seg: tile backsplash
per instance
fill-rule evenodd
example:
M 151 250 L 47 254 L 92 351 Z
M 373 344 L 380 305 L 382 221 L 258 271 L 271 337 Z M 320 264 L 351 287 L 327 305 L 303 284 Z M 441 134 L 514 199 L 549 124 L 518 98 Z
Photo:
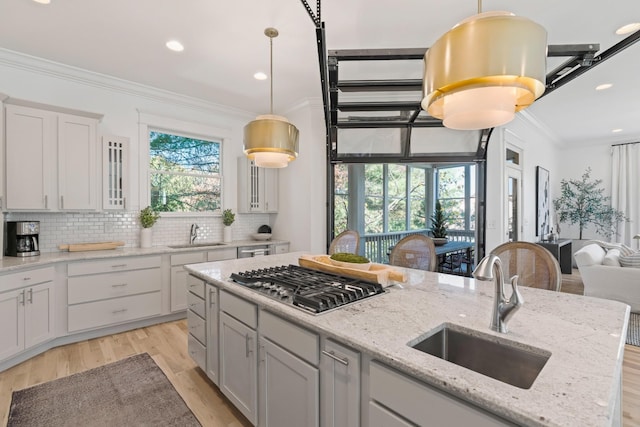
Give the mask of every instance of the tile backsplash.
M 40 252 L 56 252 L 60 244 L 108 241 L 124 241 L 126 247 L 138 247 L 140 243 L 140 227 L 136 212 L 63 213 L 19 213 L 11 212 L 5 214 L 5 221 L 40 221 Z M 189 239 L 191 224 L 196 223 L 199 227 L 197 241 L 223 241 L 223 226 L 221 216 L 203 216 L 201 217 L 163 217 L 153 226 L 153 246 L 188 243 Z M 264 224 L 270 225 L 269 214 L 236 214 L 236 220 L 232 225 L 233 240 L 251 240 L 251 234 L 256 233 L 259 227 Z

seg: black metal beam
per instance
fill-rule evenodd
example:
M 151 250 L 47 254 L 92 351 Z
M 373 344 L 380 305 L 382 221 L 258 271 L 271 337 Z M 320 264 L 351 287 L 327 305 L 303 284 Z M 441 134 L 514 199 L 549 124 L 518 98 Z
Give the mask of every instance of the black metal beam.
M 430 163 L 472 163 L 476 161 L 475 153 L 436 153 L 438 154 L 405 156 L 395 155 L 370 155 L 364 156 L 344 155 L 340 155 L 330 161 L 334 164 L 341 163 Z
M 399 48 L 397 49 L 353 49 L 329 50 L 328 54 L 339 59 L 341 61 L 357 61 L 380 60 L 422 60 L 428 48 Z
M 335 125 L 338 129 L 355 129 L 378 128 L 398 128 L 413 127 L 422 128 L 443 127 L 442 121 L 438 119 L 410 122 L 410 119 L 404 120 L 397 120 L 390 120 L 386 121 L 378 120 L 372 120 L 366 121 L 362 120 L 350 121 L 339 120 Z
M 337 107 L 339 111 L 345 112 L 354 111 L 412 111 L 417 109 L 420 110 L 421 106 L 420 101 L 391 101 L 387 102 L 381 101 L 373 101 L 371 102 L 349 102 L 339 103 Z
M 600 45 L 597 43 L 592 43 L 588 44 L 574 44 L 552 45 L 548 45 L 547 57 L 560 57 L 581 56 L 590 53 L 594 54 L 600 49 Z
M 365 92 L 388 91 L 394 92 L 399 91 L 422 91 L 422 79 L 402 79 L 400 80 L 346 80 L 337 82 L 337 87 L 344 92 Z

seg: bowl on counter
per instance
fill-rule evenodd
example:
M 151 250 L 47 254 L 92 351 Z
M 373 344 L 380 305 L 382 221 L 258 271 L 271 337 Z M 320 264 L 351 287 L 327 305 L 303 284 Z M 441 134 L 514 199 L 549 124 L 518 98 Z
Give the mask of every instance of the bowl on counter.
M 272 236 L 272 234 L 270 233 L 254 233 L 253 235 L 252 233 L 252 238 L 255 240 L 263 241 L 270 240 Z

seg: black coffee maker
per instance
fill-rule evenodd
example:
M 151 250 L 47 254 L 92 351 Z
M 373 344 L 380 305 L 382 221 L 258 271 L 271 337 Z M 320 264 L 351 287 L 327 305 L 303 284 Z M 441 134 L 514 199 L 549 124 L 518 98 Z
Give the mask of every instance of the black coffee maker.
M 8 221 L 6 224 L 6 247 L 5 256 L 23 257 L 36 256 L 40 254 L 39 247 L 39 221 Z

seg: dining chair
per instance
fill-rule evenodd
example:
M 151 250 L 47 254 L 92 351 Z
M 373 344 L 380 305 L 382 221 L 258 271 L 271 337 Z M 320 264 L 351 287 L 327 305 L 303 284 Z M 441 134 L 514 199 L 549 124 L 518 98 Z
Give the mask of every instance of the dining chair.
M 517 241 L 504 243 L 496 247 L 491 253 L 499 257 L 501 261 L 506 281 L 514 275 L 518 275 L 518 284 L 524 286 L 557 291 L 561 290 L 562 275 L 558 261 L 548 250 L 541 246 L 530 242 Z
M 328 255 L 331 255 L 335 253 L 348 253 L 359 254 L 360 241 L 360 237 L 358 232 L 353 230 L 346 230 L 337 235 L 332 241 L 329 247 Z
M 418 234 L 403 237 L 392 249 L 389 256 L 389 264 L 391 265 L 430 271 L 436 271 L 437 265 L 437 257 L 434 243 L 430 237 Z

